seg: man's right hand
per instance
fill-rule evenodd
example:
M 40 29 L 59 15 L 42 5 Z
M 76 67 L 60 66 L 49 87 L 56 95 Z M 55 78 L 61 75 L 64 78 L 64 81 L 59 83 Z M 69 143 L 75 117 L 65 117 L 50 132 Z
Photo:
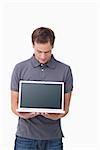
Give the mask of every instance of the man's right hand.
M 18 116 L 24 119 L 29 119 L 37 116 L 41 114 L 38 112 L 18 112 L 18 114 L 17 112 Z

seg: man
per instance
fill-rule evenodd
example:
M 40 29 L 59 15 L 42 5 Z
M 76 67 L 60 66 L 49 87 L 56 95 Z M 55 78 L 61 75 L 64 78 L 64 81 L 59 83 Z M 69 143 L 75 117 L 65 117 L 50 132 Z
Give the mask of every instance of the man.
M 32 42 L 34 50 L 34 54 L 31 58 L 16 65 L 13 71 L 11 81 L 11 106 L 13 113 L 15 113 L 19 117 L 17 130 L 14 150 L 63 150 L 63 145 L 62 140 L 63 134 L 61 128 L 60 119 L 65 116 L 68 112 L 69 110 L 69 106 L 71 97 L 71 93 L 73 88 L 73 80 L 71 70 L 69 66 L 56 60 L 53 55 L 52 53 L 52 49 L 54 46 L 55 37 L 54 33 L 51 29 L 43 27 L 42 27 L 35 29 L 32 34 Z M 33 113 L 17 112 L 16 110 L 18 107 L 18 102 L 19 82 L 21 80 L 31 80 L 52 81 L 59 81 L 64 82 L 64 89 L 65 87 L 64 96 L 64 107 L 65 113 L 63 114 L 55 114 L 43 113 L 31 112 Z

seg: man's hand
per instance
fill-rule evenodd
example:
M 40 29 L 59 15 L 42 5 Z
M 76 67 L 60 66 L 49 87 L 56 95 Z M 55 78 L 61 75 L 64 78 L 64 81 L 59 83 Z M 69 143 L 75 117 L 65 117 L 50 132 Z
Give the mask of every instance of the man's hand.
M 63 114 L 53 113 L 42 113 L 39 115 L 41 115 L 49 119 L 56 120 L 57 120 L 65 116 L 67 114 Z
M 18 116 L 24 119 L 29 119 L 37 116 L 41 114 L 38 112 L 18 112 Z

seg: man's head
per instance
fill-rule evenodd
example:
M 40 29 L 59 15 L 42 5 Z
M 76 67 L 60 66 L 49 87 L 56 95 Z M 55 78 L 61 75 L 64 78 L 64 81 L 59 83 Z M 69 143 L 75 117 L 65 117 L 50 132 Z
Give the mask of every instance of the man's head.
M 54 33 L 51 29 L 43 27 L 40 27 L 33 31 L 32 36 L 32 42 L 33 46 L 36 59 L 41 63 L 43 63 L 43 64 L 48 62 L 50 60 L 53 46 L 54 46 L 55 37 Z

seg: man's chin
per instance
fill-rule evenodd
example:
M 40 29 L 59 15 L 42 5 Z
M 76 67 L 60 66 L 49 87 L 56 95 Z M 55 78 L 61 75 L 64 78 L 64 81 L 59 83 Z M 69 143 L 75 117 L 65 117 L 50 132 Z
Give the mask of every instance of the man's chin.
M 44 64 L 48 61 L 40 61 L 41 64 Z

